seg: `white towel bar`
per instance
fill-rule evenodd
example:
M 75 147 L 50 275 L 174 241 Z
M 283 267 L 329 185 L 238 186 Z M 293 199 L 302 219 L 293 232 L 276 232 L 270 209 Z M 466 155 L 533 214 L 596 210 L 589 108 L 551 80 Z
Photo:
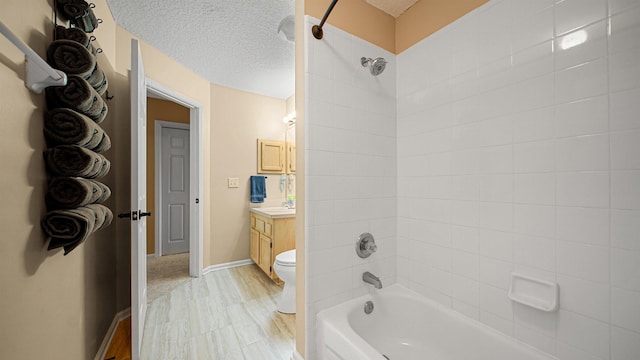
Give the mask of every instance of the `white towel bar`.
M 67 77 L 64 72 L 54 69 L 50 66 L 32 49 L 14 34 L 0 21 L 0 32 L 12 43 L 26 55 L 26 72 L 25 85 L 31 90 L 37 93 L 41 93 L 47 86 L 63 86 L 67 84 Z

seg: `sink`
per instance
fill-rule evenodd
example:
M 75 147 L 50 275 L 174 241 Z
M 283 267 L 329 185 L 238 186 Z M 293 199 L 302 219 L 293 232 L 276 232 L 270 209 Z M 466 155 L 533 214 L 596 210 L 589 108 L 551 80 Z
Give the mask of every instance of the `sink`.
M 273 217 L 293 217 L 296 213 L 296 209 L 291 209 L 284 207 L 265 207 L 263 208 L 251 208 L 251 211 L 259 214 L 268 216 Z

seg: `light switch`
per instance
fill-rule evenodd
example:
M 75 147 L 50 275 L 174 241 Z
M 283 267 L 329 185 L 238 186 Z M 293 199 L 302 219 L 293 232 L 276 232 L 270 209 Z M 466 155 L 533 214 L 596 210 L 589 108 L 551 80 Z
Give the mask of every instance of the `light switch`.
M 238 188 L 239 186 L 239 178 L 228 178 L 228 188 Z

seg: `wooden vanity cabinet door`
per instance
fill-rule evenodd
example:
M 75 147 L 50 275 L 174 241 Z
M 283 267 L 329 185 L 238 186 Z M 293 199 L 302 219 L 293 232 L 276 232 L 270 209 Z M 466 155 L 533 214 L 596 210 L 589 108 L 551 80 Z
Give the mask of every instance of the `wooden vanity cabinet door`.
M 260 251 L 259 253 L 260 245 L 260 233 L 256 230 L 252 228 L 250 231 L 250 258 L 257 264 L 259 264 L 260 258 Z
M 271 249 L 272 243 L 272 239 L 262 234 L 259 235 L 260 243 L 259 260 L 258 264 L 263 271 L 270 276 L 272 272 L 271 265 L 272 267 L 272 254 Z
M 285 173 L 285 144 L 281 141 L 277 141 L 258 139 L 258 166 L 257 173 Z

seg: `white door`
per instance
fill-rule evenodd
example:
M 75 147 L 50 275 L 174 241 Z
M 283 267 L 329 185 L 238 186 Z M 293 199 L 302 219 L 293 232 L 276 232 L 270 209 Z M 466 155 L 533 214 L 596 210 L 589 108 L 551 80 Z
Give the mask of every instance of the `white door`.
M 188 129 L 162 126 L 161 130 L 160 179 L 160 191 L 161 227 L 160 238 L 162 255 L 189 252 L 190 204 L 190 178 L 189 173 L 190 153 L 190 134 Z
M 139 360 L 145 320 L 147 299 L 146 294 L 146 216 L 152 215 L 146 211 L 146 125 L 146 81 L 138 40 L 132 39 L 131 48 L 131 73 L 130 77 L 131 85 L 131 206 L 132 210 L 131 217 L 131 305 L 132 321 L 131 325 L 132 355 L 133 360 Z

